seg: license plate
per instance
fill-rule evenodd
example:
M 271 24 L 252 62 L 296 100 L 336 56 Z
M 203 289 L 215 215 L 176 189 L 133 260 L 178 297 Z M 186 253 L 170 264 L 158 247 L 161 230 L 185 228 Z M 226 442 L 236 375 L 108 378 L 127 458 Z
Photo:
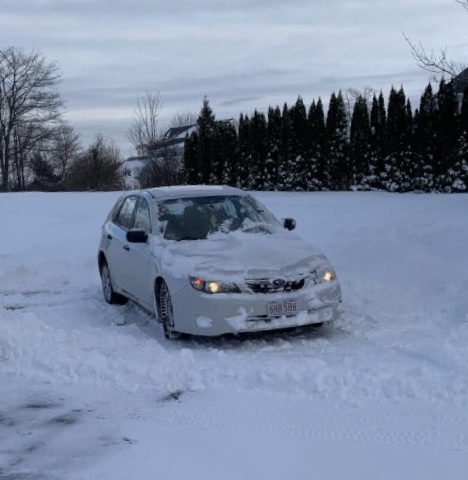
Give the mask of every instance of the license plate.
M 298 304 L 296 300 L 286 300 L 288 301 L 276 302 L 270 302 L 267 307 L 268 311 L 268 316 L 272 317 L 286 315 L 295 315 L 298 311 Z

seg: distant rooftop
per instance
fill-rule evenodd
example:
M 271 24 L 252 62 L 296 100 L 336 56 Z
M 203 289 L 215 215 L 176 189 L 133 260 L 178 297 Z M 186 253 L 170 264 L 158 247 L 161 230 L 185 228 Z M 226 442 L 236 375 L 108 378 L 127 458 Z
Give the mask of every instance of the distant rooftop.
M 165 134 L 163 138 L 163 140 L 173 139 L 176 138 L 180 138 L 182 134 L 184 137 L 194 128 L 192 127 L 196 127 L 196 124 L 189 124 L 191 125 L 180 126 L 169 128 Z
M 190 135 L 197 127 L 197 124 L 192 124 L 188 125 L 169 128 L 163 137 L 163 138 L 156 143 L 151 150 L 157 151 L 165 148 L 172 147 L 184 147 L 185 141 Z

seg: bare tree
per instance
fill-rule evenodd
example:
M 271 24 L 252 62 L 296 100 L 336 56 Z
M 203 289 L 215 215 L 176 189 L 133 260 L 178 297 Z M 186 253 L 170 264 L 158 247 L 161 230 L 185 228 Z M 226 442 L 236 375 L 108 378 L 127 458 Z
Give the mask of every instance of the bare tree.
M 53 167 L 44 154 L 39 151 L 34 151 L 30 160 L 30 168 L 32 179 L 28 184 L 28 188 L 31 189 L 45 191 L 58 190 L 58 178 L 54 171 Z
M 0 160 L 1 180 L 0 189 L 7 192 L 10 188 L 11 167 L 20 168 L 20 183 L 23 183 L 21 177 L 24 173 L 24 164 L 20 163 L 24 159 L 16 149 L 20 145 L 30 144 L 33 138 L 37 139 L 47 130 L 46 126 L 55 122 L 60 118 L 63 102 L 55 88 L 60 76 L 57 65 L 47 61 L 38 51 L 26 52 L 19 48 L 9 47 L 0 51 Z M 22 136 L 25 132 L 29 132 L 31 138 L 26 142 Z
M 30 167 L 31 159 L 44 154 L 47 150 L 47 145 L 53 135 L 50 126 L 41 124 L 41 122 L 29 121 L 23 121 L 16 126 L 13 133 L 13 139 L 11 159 L 11 164 L 14 175 L 13 186 L 16 190 L 25 190 L 30 179 Z
M 69 166 L 78 155 L 80 151 L 79 136 L 67 122 L 60 122 L 58 126 L 54 127 L 34 124 L 30 122 L 23 122 L 17 128 L 14 135 L 14 145 L 12 159 L 12 170 L 15 174 L 12 185 L 16 190 L 24 190 L 32 187 L 38 189 L 55 190 L 63 188 Z
M 142 155 L 149 149 L 159 140 L 160 136 L 158 129 L 158 120 L 159 112 L 162 106 L 162 100 L 159 92 L 154 92 L 148 91 L 143 95 L 138 97 L 137 101 L 137 105 L 135 109 L 135 117 L 127 133 L 127 137 L 130 142 L 138 153 Z
M 138 175 L 138 180 L 141 188 L 146 188 L 164 186 L 177 185 L 183 183 L 184 176 L 181 155 L 174 148 L 168 147 L 158 152 L 159 153 L 145 160 L 145 164 Z
M 58 179 L 62 183 L 66 183 L 66 179 L 69 167 L 72 163 L 79 155 L 81 148 L 79 135 L 70 124 L 63 122 L 56 129 L 51 143 L 50 150 L 51 162 Z
M 351 121 L 353 109 L 357 99 L 362 98 L 368 103 L 374 94 L 376 92 L 370 87 L 366 86 L 363 91 L 357 90 L 359 89 L 350 88 L 345 92 L 344 99 L 346 106 L 347 110 L 348 120 Z
M 169 125 L 170 128 L 191 125 L 195 125 L 197 122 L 198 116 L 199 115 L 192 112 L 188 112 L 184 113 L 176 113 L 171 121 Z
M 443 48 L 436 52 L 433 50 L 428 51 L 420 42 L 416 43 L 411 40 L 404 34 L 403 34 L 406 41 L 410 47 L 412 55 L 419 67 L 435 75 L 446 74 L 450 77 L 454 77 L 463 71 L 464 65 L 449 58 L 447 50 L 447 47 Z M 468 12 L 468 0 L 454 0 L 460 5 Z
M 119 150 L 107 140 L 100 133 L 96 135 L 94 143 L 77 159 L 71 165 L 69 174 L 67 178 L 67 188 L 72 190 L 85 191 L 83 190 L 101 191 L 118 190 L 123 188 L 122 174 L 120 172 L 121 162 Z

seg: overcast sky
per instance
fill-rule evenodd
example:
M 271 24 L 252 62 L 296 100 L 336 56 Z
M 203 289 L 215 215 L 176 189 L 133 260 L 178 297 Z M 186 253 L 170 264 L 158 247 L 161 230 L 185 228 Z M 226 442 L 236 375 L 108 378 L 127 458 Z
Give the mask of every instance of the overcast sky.
M 430 50 L 445 47 L 455 60 L 465 61 L 468 50 L 468 12 L 451 0 L 150 0 L 0 0 L 0 47 L 13 46 L 39 50 L 48 60 L 57 62 L 63 75 L 59 89 L 67 104 L 67 117 L 88 144 L 96 132 L 102 132 L 121 146 L 124 154 L 131 154 L 126 139 L 126 132 L 132 120 L 137 97 L 147 91 L 160 92 L 163 102 L 159 124 L 163 130 L 175 113 L 199 112 L 203 98 L 207 96 L 217 118 L 238 117 L 241 112 L 266 111 L 269 105 L 293 103 L 300 94 L 307 105 L 320 95 L 326 104 L 333 91 L 370 87 L 387 95 L 391 85 L 402 86 L 415 104 L 431 76 L 416 66 L 402 32 Z

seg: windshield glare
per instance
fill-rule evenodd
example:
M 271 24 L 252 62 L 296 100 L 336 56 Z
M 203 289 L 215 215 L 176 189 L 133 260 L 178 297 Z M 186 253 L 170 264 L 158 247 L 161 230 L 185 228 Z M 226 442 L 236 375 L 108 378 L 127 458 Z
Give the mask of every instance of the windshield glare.
M 265 207 L 249 196 L 210 196 L 208 197 L 196 197 L 168 200 L 158 204 L 160 229 L 166 239 L 177 240 L 196 240 L 206 238 L 210 233 L 217 232 L 227 233 L 238 230 L 247 231 L 262 231 L 266 233 L 279 223 Z

